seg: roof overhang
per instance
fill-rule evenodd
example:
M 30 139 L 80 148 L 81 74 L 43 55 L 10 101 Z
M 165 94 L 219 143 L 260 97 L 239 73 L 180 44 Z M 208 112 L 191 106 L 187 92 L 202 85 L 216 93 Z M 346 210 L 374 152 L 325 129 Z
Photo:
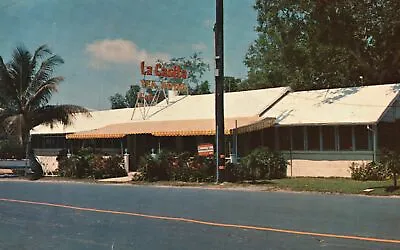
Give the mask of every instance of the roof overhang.
M 318 123 L 314 122 L 310 122 L 298 123 L 300 122 L 294 123 L 287 123 L 281 124 L 277 123 L 273 125 L 276 127 L 291 127 L 310 126 L 348 126 L 355 125 L 353 126 L 364 125 L 372 125 L 377 124 L 377 121 L 361 121 L 357 122 L 322 122 Z
M 115 124 L 103 127 L 98 129 L 65 135 L 67 139 L 103 139 L 122 138 L 128 135 L 143 134 L 149 134 L 155 136 L 194 136 L 209 135 L 207 136 L 215 135 L 215 119 L 203 119 L 199 120 L 181 120 L 159 121 L 146 121 Z M 272 126 L 275 120 L 274 118 L 265 118 L 263 119 L 257 116 L 251 117 L 243 117 L 229 118 L 225 119 L 225 134 L 228 135 L 234 132 L 232 131 L 237 128 L 237 133 L 243 133 L 261 129 Z

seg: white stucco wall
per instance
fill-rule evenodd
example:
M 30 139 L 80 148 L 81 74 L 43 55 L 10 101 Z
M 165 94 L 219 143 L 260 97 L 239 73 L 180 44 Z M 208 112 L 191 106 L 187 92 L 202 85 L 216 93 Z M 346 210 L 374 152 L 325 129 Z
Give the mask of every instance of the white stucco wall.
M 283 152 L 285 157 L 288 161 L 287 175 L 295 177 L 350 177 L 351 175 L 349 168 L 351 163 L 354 162 L 359 163 L 372 161 L 373 157 L 373 151 L 334 151 L 330 152 L 310 151 L 298 151 L 292 152 L 292 157 L 290 157 L 290 152 Z
M 61 148 L 35 148 L 33 149 L 36 156 L 57 156 L 61 150 L 64 150 Z M 121 149 L 117 148 L 101 148 L 101 151 L 104 152 L 111 154 L 121 154 Z

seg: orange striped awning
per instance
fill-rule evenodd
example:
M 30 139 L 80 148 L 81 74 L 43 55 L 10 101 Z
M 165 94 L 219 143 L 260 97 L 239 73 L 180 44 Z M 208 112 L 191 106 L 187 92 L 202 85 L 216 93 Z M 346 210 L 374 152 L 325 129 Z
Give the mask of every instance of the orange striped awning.
M 156 136 L 190 136 L 211 135 L 215 135 L 215 119 L 202 119 L 198 120 L 181 120 L 159 121 L 145 121 L 115 124 L 103 127 L 98 129 L 65 135 L 67 139 L 84 139 L 107 138 L 121 138 L 127 135 L 138 134 L 150 134 Z M 275 119 L 270 118 L 260 120 L 260 117 L 247 117 L 229 118 L 225 119 L 225 134 L 230 135 L 237 124 L 239 134 L 241 131 L 239 128 L 248 126 L 257 123 L 258 125 L 247 129 L 243 129 L 243 133 L 250 129 L 254 129 L 261 126 L 268 127 L 272 125 Z

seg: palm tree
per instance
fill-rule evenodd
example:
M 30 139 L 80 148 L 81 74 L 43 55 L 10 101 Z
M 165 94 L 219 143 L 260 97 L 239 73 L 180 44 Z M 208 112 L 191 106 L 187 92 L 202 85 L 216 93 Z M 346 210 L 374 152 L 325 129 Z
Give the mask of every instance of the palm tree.
M 0 125 L 6 130 L 13 130 L 17 136 L 19 145 L 24 148 L 29 152 L 29 140 L 30 130 L 38 125 L 45 124 L 51 126 L 57 122 L 67 125 L 71 123 L 74 116 L 78 113 L 84 113 L 89 115 L 87 109 L 76 105 L 50 105 L 49 102 L 53 93 L 57 91 L 58 84 L 63 81 L 63 77 L 57 76 L 53 77 L 54 68 L 58 65 L 64 62 L 60 56 L 52 54 L 51 50 L 46 45 L 42 45 L 35 51 L 33 55 L 23 46 L 18 46 L 13 52 L 11 60 L 6 64 L 0 56 Z

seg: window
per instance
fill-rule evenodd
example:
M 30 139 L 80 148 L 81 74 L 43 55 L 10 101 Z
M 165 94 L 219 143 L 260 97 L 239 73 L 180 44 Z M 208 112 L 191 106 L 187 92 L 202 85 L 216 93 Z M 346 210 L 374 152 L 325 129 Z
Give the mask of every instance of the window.
M 66 141 L 64 137 L 60 136 L 45 136 L 44 139 L 44 148 L 64 148 L 66 143 Z
M 355 146 L 356 150 L 368 150 L 369 148 L 369 132 L 365 125 L 361 125 L 363 126 L 356 126 L 354 127 L 355 135 Z
M 121 144 L 120 139 L 102 139 L 101 142 L 102 148 L 121 148 Z
M 55 142 L 54 138 L 50 137 L 45 137 L 44 142 L 45 148 L 54 148 L 55 144 Z
M 335 132 L 334 127 L 330 126 L 323 126 L 322 128 L 323 146 L 323 150 L 326 151 L 334 151 L 335 149 Z
M 264 141 L 264 145 L 270 149 L 274 150 L 275 148 L 275 133 L 274 128 L 268 128 L 263 131 Z
M 279 145 L 279 150 L 290 150 L 290 128 L 286 127 L 279 127 L 278 131 Z
M 293 150 L 304 150 L 304 127 L 293 127 L 292 130 L 292 136 Z
M 84 140 L 70 140 L 70 143 L 69 143 L 72 147 L 73 148 L 79 150 L 82 146 L 83 148 L 83 144 Z
M 351 150 L 353 149 L 352 142 L 352 127 L 350 126 L 342 126 L 344 127 L 339 127 L 339 150 Z
M 41 148 L 43 147 L 42 143 L 43 139 L 41 136 L 32 136 L 32 140 L 31 138 L 32 142 L 31 140 L 32 146 L 34 148 Z
M 308 150 L 319 151 L 320 149 L 320 132 L 319 127 L 307 127 L 307 134 Z
M 249 141 L 250 145 L 251 148 L 255 148 L 260 147 L 262 143 L 261 132 L 259 131 L 253 131 L 249 133 L 248 134 L 248 135 L 250 139 Z

